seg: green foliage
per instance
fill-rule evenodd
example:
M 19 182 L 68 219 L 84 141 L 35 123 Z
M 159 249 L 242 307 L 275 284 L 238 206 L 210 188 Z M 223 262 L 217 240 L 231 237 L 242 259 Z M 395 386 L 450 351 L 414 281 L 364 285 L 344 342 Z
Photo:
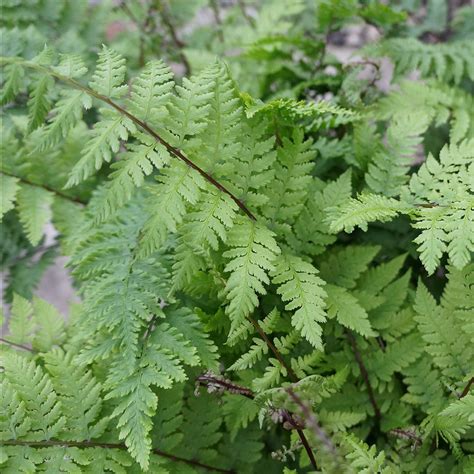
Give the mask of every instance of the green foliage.
M 197 0 L 115 2 L 7 0 L 2 4 L 0 73 L 2 114 L 1 212 L 3 295 L 7 303 L 1 357 L 1 472 L 178 472 L 353 473 L 471 472 L 473 456 L 474 228 L 474 131 L 472 7 L 454 8 L 444 0 L 430 0 L 422 10 L 417 2 L 273 0 L 228 2 Z M 35 294 L 36 286 L 58 254 L 65 259 L 80 302 L 65 316 Z M 338 44 L 375 27 L 380 37 L 354 52 L 359 60 L 341 60 Z M 387 77 L 383 56 L 393 63 L 394 77 Z

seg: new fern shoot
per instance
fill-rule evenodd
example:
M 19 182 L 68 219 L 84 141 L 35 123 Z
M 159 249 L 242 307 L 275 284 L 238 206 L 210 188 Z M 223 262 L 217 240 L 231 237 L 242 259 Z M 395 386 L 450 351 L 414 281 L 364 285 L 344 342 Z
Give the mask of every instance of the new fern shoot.
M 463 2 L 428 1 L 424 11 L 416 3 L 355 0 L 174 1 L 136 0 L 108 2 L 30 0 L 3 2 L 1 33 L 2 134 L 1 193 L 2 269 L 4 273 L 1 368 L 0 463 L 1 472 L 140 473 L 474 473 L 474 260 L 474 9 Z M 65 315 L 37 294 L 37 287 L 57 255 L 65 258 L 78 300 Z M 349 60 L 339 52 L 337 44 L 356 28 L 362 42 Z M 55 227 L 53 244 L 44 229 Z

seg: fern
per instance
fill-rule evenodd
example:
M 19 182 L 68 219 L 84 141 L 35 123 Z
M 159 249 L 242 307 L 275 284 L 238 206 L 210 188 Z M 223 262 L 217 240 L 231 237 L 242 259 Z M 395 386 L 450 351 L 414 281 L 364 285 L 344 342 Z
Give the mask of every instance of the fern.
M 445 80 L 450 82 L 459 83 L 463 77 L 473 78 L 472 51 L 472 44 L 467 40 L 456 43 L 437 45 L 424 44 L 414 38 L 398 38 L 385 41 L 371 48 L 366 49 L 366 54 L 385 55 L 390 57 L 395 61 L 396 74 L 404 74 L 416 69 L 420 71 L 423 76 L 435 76 L 440 80 Z
M 14 203 L 16 199 L 16 195 L 19 188 L 17 179 L 13 177 L 6 176 L 2 174 L 1 178 L 2 198 L 0 216 L 2 217 L 10 210 L 14 208 Z
M 431 1 L 421 10 L 405 1 L 395 7 L 378 2 L 275 0 L 260 2 L 211 2 L 206 22 L 190 20 L 201 16 L 202 0 L 162 2 L 159 9 L 146 2 L 29 1 L 5 0 L 1 27 L 2 175 L 1 270 L 5 277 L 2 358 L 1 469 L 6 472 L 304 472 L 470 472 L 472 468 L 473 253 L 472 196 L 473 70 L 469 8 L 449 8 L 444 0 Z M 44 269 L 66 261 L 78 302 L 64 315 L 35 295 L 53 282 Z M 375 25 L 380 37 L 355 54 L 363 59 L 353 62 L 338 55 L 354 38 L 352 22 Z M 388 56 L 396 70 L 387 78 L 381 56 Z
M 232 339 L 236 332 L 258 304 L 258 295 L 266 292 L 264 285 L 270 283 L 268 273 L 274 269 L 273 261 L 280 250 L 273 237 L 273 233 L 263 227 L 250 221 L 240 219 L 229 232 L 227 244 L 231 248 L 224 253 L 224 257 L 229 261 L 225 268 L 225 272 L 230 273 L 226 286 L 226 292 L 229 303 L 226 310 L 231 320 L 231 327 L 229 338 Z
M 23 185 L 17 195 L 19 217 L 25 229 L 27 235 L 30 241 L 33 245 L 37 245 L 43 236 L 45 226 L 51 217 L 50 208 L 53 198 L 52 194 L 40 188 L 27 185 Z
M 283 301 L 287 303 L 285 307 L 286 310 L 296 310 L 292 318 L 292 324 L 314 347 L 322 349 L 322 342 L 321 337 L 322 331 L 320 323 L 326 321 L 326 315 L 324 309 L 324 300 L 326 294 L 323 288 L 324 283 L 320 278 L 316 276 L 317 272 L 313 266 L 296 257 L 283 254 L 277 258 L 276 265 L 273 275 L 273 283 L 280 285 L 277 291 L 281 296 Z

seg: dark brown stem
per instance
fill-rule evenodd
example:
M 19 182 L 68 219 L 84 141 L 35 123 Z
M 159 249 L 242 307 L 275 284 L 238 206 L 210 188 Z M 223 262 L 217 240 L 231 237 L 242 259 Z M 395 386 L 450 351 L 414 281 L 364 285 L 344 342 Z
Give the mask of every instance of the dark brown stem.
M 160 1 L 160 17 L 163 23 L 167 28 L 173 42 L 178 49 L 180 58 L 184 66 L 185 70 L 185 75 L 189 75 L 191 72 L 191 68 L 186 56 L 183 52 L 182 48 L 186 47 L 186 43 L 182 41 L 179 37 L 177 33 L 174 25 L 171 19 L 167 10 L 166 5 L 163 5 Z
M 220 378 L 210 373 L 206 373 L 201 375 L 196 378 L 196 383 L 203 386 L 216 388 L 224 391 L 240 395 L 250 399 L 254 399 L 254 395 L 251 389 L 235 384 L 231 381 L 226 379 Z
M 470 377 L 472 378 L 470 379 L 459 397 L 460 399 L 468 395 L 469 391 L 470 391 L 471 387 L 474 383 L 474 377 Z
M 198 385 L 202 385 L 243 396 L 250 399 L 254 399 L 255 396 L 252 390 L 242 386 L 235 384 L 232 382 L 208 373 L 197 377 L 196 382 Z M 306 437 L 303 431 L 303 427 L 297 422 L 292 414 L 286 410 L 282 410 L 281 414 L 283 421 L 287 422 L 293 429 L 295 429 L 308 456 L 314 469 L 317 469 L 317 465 L 312 450 Z
M 87 441 L 78 442 L 74 441 L 51 440 L 45 441 L 23 441 L 19 440 L 5 441 L 0 441 L 0 446 L 23 446 L 43 448 L 59 446 L 66 447 L 89 448 L 101 448 L 122 450 L 126 451 L 127 447 L 123 444 L 113 443 L 102 443 Z M 152 449 L 153 454 L 170 459 L 177 462 L 180 462 L 195 466 L 211 471 L 232 474 L 235 472 L 209 465 L 193 460 L 174 455 L 157 449 Z
M 376 419 L 379 420 L 381 419 L 381 413 L 378 405 L 376 401 L 367 370 L 364 364 L 354 336 L 351 332 L 347 330 L 346 333 L 348 339 L 351 345 L 353 352 L 361 373 L 363 379 L 367 388 L 368 393 L 370 401 L 374 410 Z
M 211 8 L 213 12 L 216 25 L 216 30 L 219 41 L 222 43 L 224 42 L 224 37 L 222 28 L 222 24 L 220 16 L 220 11 L 219 7 L 218 2 L 217 0 L 210 0 L 210 2 Z
M 14 62 L 19 63 L 31 68 L 45 72 L 57 79 L 68 84 L 73 87 L 84 92 L 93 97 L 109 105 L 120 113 L 128 118 L 154 138 L 158 142 L 164 146 L 171 155 L 185 163 L 188 166 L 196 171 L 207 181 L 221 192 L 229 196 L 236 204 L 250 219 L 255 221 L 256 217 L 252 213 L 241 200 L 209 174 L 188 158 L 177 148 L 173 146 L 166 141 L 145 122 L 141 120 L 113 101 L 109 98 L 81 84 L 75 80 L 60 74 L 46 67 L 16 58 L 2 58 L 3 63 L 9 63 Z
M 80 198 L 70 196 L 56 189 L 54 189 L 46 185 L 34 182 L 26 178 L 15 175 L 4 170 L 1 170 L 0 173 L 17 179 L 21 182 L 28 185 L 41 188 L 54 194 L 63 199 L 65 199 L 78 204 L 85 205 L 88 203 Z
M 414 445 L 418 446 L 422 444 L 423 441 L 421 437 L 417 435 L 415 431 L 406 429 L 400 429 L 396 428 L 398 429 L 393 429 L 388 432 L 390 434 L 397 437 L 402 439 L 406 439 L 410 440 L 414 442 Z
M 7 344 L 20 349 L 34 353 L 37 352 L 33 350 L 33 349 L 23 345 L 19 344 L 16 343 L 0 337 L 0 342 L 3 343 Z
M 257 321 L 250 316 L 247 316 L 249 320 L 255 328 L 258 333 L 273 353 L 281 365 L 286 369 L 288 376 L 292 382 L 297 382 L 298 378 L 290 366 L 286 363 L 281 354 L 261 327 Z M 315 460 L 314 455 L 310 446 L 302 429 L 298 428 L 298 425 L 290 414 L 291 419 L 289 420 L 292 425 L 296 428 L 298 435 L 309 458 L 312 464 L 314 469 L 317 469 Z
M 238 0 L 238 4 L 243 16 L 248 23 L 253 29 L 255 26 L 255 20 L 248 14 L 244 0 Z
M 298 378 L 290 366 L 286 363 L 281 354 L 269 338 L 257 321 L 250 316 L 248 318 L 260 336 L 264 341 L 273 353 L 281 365 L 286 369 L 288 376 L 292 382 L 297 382 Z
M 331 440 L 327 435 L 323 428 L 320 425 L 314 414 L 308 405 L 295 393 L 291 387 L 287 387 L 286 390 L 292 400 L 297 404 L 301 411 L 304 417 L 305 423 L 306 428 L 311 429 L 317 438 L 319 438 L 326 447 L 327 451 L 332 454 L 335 459 L 337 459 L 337 452 L 335 447 Z M 313 455 L 312 465 L 316 468 L 316 462 Z

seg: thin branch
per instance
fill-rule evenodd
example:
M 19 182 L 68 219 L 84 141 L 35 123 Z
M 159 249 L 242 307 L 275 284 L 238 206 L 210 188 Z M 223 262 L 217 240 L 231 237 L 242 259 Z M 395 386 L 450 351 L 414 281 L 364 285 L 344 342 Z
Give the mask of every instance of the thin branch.
M 220 16 L 220 10 L 219 5 L 217 0 L 210 0 L 211 9 L 212 9 L 214 16 L 214 17 L 216 24 L 216 30 L 219 41 L 223 43 L 224 42 L 224 38 L 222 26 L 222 22 Z
M 52 193 L 63 199 L 65 199 L 78 204 L 85 205 L 87 204 L 87 201 L 82 200 L 77 197 L 73 197 L 66 194 L 61 191 L 52 188 L 46 185 L 34 182 L 26 178 L 18 176 L 4 170 L 0 170 L 0 173 L 17 179 L 23 183 L 31 186 L 43 188 L 43 189 Z
M 319 423 L 310 407 L 289 387 L 285 388 L 285 389 L 289 396 L 299 407 L 304 416 L 305 424 L 306 428 L 311 429 L 316 437 L 320 439 L 326 448 L 329 453 L 331 453 L 338 463 L 338 454 L 332 440 L 328 437 L 326 433 Z M 315 459 L 313 465 L 316 465 Z
M 247 316 L 249 320 L 255 328 L 258 333 L 273 353 L 281 365 L 287 370 L 288 376 L 292 382 L 298 382 L 298 378 L 290 366 L 286 363 L 281 354 L 269 338 L 257 321 L 250 316 Z
M 470 379 L 459 397 L 459 399 L 463 398 L 463 397 L 467 396 L 471 388 L 471 387 L 474 383 L 474 377 L 470 377 L 472 378 Z
M 234 383 L 221 377 L 218 377 L 211 373 L 207 373 L 197 377 L 196 381 L 197 385 L 203 385 L 210 387 L 211 391 L 218 391 L 225 392 L 225 391 L 243 396 L 250 399 L 254 399 L 255 396 L 252 390 Z M 317 470 L 317 465 L 313 452 L 303 431 L 304 426 L 298 423 L 292 413 L 285 409 L 278 411 L 282 421 L 288 423 L 297 433 L 314 469 Z
M 51 440 L 45 441 L 24 441 L 20 440 L 4 441 L 0 441 L 0 446 L 23 446 L 43 448 L 58 446 L 68 447 L 89 448 L 100 448 L 115 449 L 127 451 L 125 444 L 111 443 L 103 443 L 87 441 L 78 442 L 74 441 Z M 170 459 L 177 462 L 180 462 L 199 467 L 211 471 L 232 474 L 235 472 L 202 463 L 201 462 L 185 458 L 168 453 L 155 448 L 151 450 L 156 455 Z
M 350 331 L 346 331 L 347 337 L 351 345 L 354 355 L 367 388 L 368 393 L 370 401 L 374 410 L 376 419 L 379 420 L 381 419 L 381 412 L 375 398 L 374 394 L 373 389 L 370 382 L 368 373 L 366 368 L 364 364 L 359 350 L 354 336 Z
M 199 386 L 205 386 L 209 388 L 210 392 L 215 391 L 224 391 L 240 395 L 250 399 L 254 399 L 254 395 L 251 389 L 235 384 L 231 380 L 216 377 L 212 372 L 208 372 L 201 375 L 196 378 L 196 384 Z
M 163 23 L 167 28 L 172 40 L 177 48 L 178 49 L 180 58 L 185 68 L 185 75 L 189 75 L 191 71 L 191 67 L 187 58 L 182 49 L 186 47 L 186 43 L 181 40 L 178 35 L 174 25 L 171 19 L 168 11 L 167 6 L 160 2 L 159 5 L 160 9 L 159 10 L 160 17 Z
M 28 347 L 8 340 L 4 338 L 0 337 L 0 342 L 6 344 L 7 344 L 20 349 L 34 353 L 37 352 L 31 348 Z
M 417 435 L 416 431 L 408 429 L 401 429 L 397 428 L 395 429 L 391 429 L 388 433 L 398 438 L 411 440 L 413 443 L 414 447 L 420 446 L 421 445 L 423 441 L 421 437 Z
M 253 214 L 245 205 L 245 204 L 223 185 L 183 154 L 183 152 L 166 141 L 145 122 L 136 117 L 121 106 L 107 97 L 81 84 L 75 80 L 60 74 L 46 67 L 40 65 L 16 58 L 6 58 L 4 57 L 0 59 L 0 63 L 20 63 L 27 67 L 45 72 L 49 74 L 53 77 L 109 105 L 120 113 L 128 118 L 154 138 L 158 142 L 164 146 L 171 155 L 185 163 L 188 166 L 196 171 L 213 186 L 223 193 L 228 195 L 237 205 L 250 219 L 255 221 L 256 217 Z
M 253 29 L 256 25 L 255 20 L 252 16 L 248 14 L 244 0 L 238 0 L 237 2 L 242 14 L 245 19 L 249 24 Z

